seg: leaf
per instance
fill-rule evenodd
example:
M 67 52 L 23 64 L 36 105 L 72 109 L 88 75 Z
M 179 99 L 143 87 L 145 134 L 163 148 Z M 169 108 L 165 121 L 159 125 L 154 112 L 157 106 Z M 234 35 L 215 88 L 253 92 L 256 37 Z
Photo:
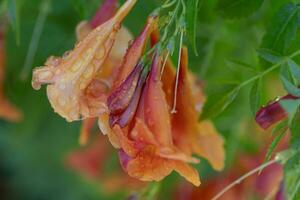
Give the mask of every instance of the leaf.
M 288 200 L 289 199 L 299 199 L 298 196 L 299 198 L 300 179 L 300 160 L 299 151 L 291 150 L 291 152 L 289 158 L 284 167 L 284 176 L 285 192 Z
M 294 77 L 299 85 L 300 82 L 300 66 L 292 60 L 290 59 L 289 58 L 287 62 L 293 77 Z
M 282 124 L 277 125 L 274 129 L 276 129 L 276 131 L 273 130 L 273 133 L 276 134 L 273 140 L 269 146 L 267 151 L 265 160 L 266 162 L 270 160 L 273 152 L 275 148 L 276 148 L 282 137 L 283 137 L 287 130 L 288 129 L 286 125 L 286 121 L 285 123 L 285 127 L 283 127 L 277 128 L 277 127 Z
M 295 116 L 298 111 L 300 104 L 300 99 L 285 99 L 280 101 L 280 104 L 288 114 L 289 122 L 290 125 Z
M 198 13 L 198 9 L 201 3 L 200 0 L 188 0 L 187 3 L 187 8 L 188 12 L 186 14 L 187 30 L 187 34 L 188 38 L 194 49 L 195 54 L 198 56 L 198 53 L 196 43 L 197 24 Z
M 269 49 L 263 48 L 261 48 L 257 50 L 258 55 L 265 60 L 271 63 L 275 64 L 279 62 L 282 58 L 279 54 Z
M 261 104 L 261 99 L 262 87 L 262 83 L 261 83 L 262 81 L 260 77 L 253 85 L 250 91 L 250 107 L 253 114 L 254 115 L 255 115 Z
M 11 24 L 15 32 L 17 44 L 20 44 L 20 0 L 8 0 L 7 4 L 8 14 L 10 21 Z
M 213 95 L 209 96 L 206 104 L 204 105 L 203 112 L 200 118 L 203 119 L 205 119 L 217 116 L 219 114 L 225 110 L 232 102 L 236 97 L 239 91 L 239 87 L 234 88 L 234 89 L 227 93 L 222 95 L 218 94 L 219 95 Z
M 298 88 L 289 81 L 286 77 L 281 75 L 281 79 L 283 83 L 284 87 L 288 93 L 294 96 L 300 96 L 300 89 Z
M 231 58 L 232 59 L 228 59 L 228 63 L 229 62 L 236 65 L 237 66 L 242 67 L 242 68 L 253 72 L 257 72 L 257 69 L 253 66 L 249 64 L 239 60 Z
M 259 9 L 264 1 L 262 0 L 219 0 L 217 6 L 218 11 L 222 14 L 221 15 L 227 18 L 237 18 L 246 17 L 252 14 Z
M 262 48 L 267 48 L 280 53 L 280 54 L 284 54 L 286 50 L 291 44 L 294 39 L 295 39 L 298 26 L 299 8 L 296 3 L 289 3 L 285 5 L 278 11 L 277 15 L 272 19 L 272 20 L 263 38 L 263 41 L 261 45 Z

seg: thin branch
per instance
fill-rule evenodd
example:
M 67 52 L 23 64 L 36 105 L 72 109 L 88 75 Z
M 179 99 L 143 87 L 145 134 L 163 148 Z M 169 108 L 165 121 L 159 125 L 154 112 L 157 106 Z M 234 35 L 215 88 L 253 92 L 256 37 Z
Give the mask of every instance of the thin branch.
M 245 179 L 252 175 L 269 166 L 277 162 L 275 159 L 273 160 L 272 160 L 261 165 L 245 174 L 230 184 L 221 191 L 216 195 L 212 198 L 212 200 L 216 200 L 218 199 L 225 193 L 232 188 L 240 183 Z

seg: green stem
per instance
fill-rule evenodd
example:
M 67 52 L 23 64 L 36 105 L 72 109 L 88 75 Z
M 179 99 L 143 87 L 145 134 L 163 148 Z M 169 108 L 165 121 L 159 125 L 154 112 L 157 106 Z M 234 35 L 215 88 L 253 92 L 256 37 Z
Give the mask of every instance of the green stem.
M 266 75 L 272 71 L 276 69 L 284 62 L 286 62 L 286 59 L 282 59 L 281 61 L 275 64 L 266 70 L 258 74 L 243 82 L 238 86 L 236 87 L 239 89 L 260 78 L 261 78 Z M 289 56 L 286 57 L 288 58 L 293 58 L 299 55 L 300 53 L 300 49 L 298 50 Z

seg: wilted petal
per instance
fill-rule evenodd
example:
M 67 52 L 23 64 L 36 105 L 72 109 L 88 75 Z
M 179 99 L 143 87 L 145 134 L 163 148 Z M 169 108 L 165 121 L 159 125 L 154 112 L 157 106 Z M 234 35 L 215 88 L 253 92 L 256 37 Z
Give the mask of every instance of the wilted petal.
M 141 74 L 138 81 L 137 86 L 135 89 L 134 93 L 126 109 L 123 113 L 115 115 L 111 114 L 110 117 L 110 125 L 113 126 L 116 124 L 117 124 L 122 128 L 123 128 L 129 124 L 132 120 L 136 113 L 137 109 L 141 96 L 141 94 L 145 80 L 146 76 L 143 74 Z
M 83 93 L 86 88 L 98 72 L 106 58 L 112 47 L 116 34 L 119 29 L 121 22 L 135 3 L 137 0 L 128 0 L 119 10 L 114 17 L 95 29 L 90 33 L 80 42 L 76 46 L 69 54 L 62 58 L 58 58 L 56 63 L 52 65 L 48 63 L 45 68 L 38 68 L 33 71 L 33 80 L 32 84 L 34 88 L 38 89 L 41 84 L 48 83 L 47 92 L 49 100 L 54 110 L 69 121 L 78 120 L 81 116 L 86 117 L 90 117 L 94 115 L 86 104 L 86 99 L 82 99 Z
M 128 49 L 125 56 L 122 64 L 120 68 L 119 69 L 118 76 L 117 76 L 115 81 L 114 86 L 117 87 L 123 82 L 132 71 L 133 69 L 138 63 L 143 53 L 147 43 L 147 40 L 152 32 L 156 26 L 157 22 L 157 18 L 152 16 L 150 17 L 149 17 L 146 25 L 144 28 L 143 32 L 137 37 Z
M 138 64 L 119 87 L 112 91 L 112 92 L 108 98 L 107 102 L 109 110 L 111 114 L 118 114 L 125 110 L 127 108 L 130 101 L 136 89 L 139 78 L 143 68 L 142 63 Z

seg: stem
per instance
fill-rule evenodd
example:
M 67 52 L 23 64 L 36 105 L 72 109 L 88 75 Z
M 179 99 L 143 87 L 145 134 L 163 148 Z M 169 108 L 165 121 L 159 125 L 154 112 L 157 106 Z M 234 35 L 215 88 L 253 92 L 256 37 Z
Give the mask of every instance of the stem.
M 177 68 L 176 76 L 176 80 L 174 90 L 174 94 L 173 107 L 171 111 L 172 115 L 173 114 L 177 112 L 176 109 L 177 99 L 178 83 L 180 70 L 181 60 L 182 47 L 184 30 L 183 29 L 181 30 L 180 41 L 179 52 Z
M 286 62 L 286 59 L 282 59 L 281 61 L 275 64 L 266 70 L 258 74 L 243 82 L 238 86 L 236 86 L 240 89 L 245 86 L 254 81 L 264 76 L 277 68 L 284 62 Z M 286 57 L 288 58 L 293 58 L 299 55 L 300 53 L 300 49 L 298 50 L 289 56 Z
M 261 165 L 245 174 L 230 184 L 221 191 L 216 195 L 212 198 L 212 200 L 216 200 L 218 199 L 225 193 L 232 188 L 237 185 L 242 181 L 250 176 L 263 169 L 277 162 L 276 161 L 275 159 L 273 160 L 272 160 L 266 163 Z
M 36 21 L 31 39 L 31 43 L 30 41 L 28 52 L 26 56 L 25 63 L 21 72 L 21 78 L 24 80 L 26 80 L 31 67 L 38 48 L 38 46 L 45 22 L 50 10 L 50 0 L 44 0 L 41 4 L 41 6 L 39 14 Z

